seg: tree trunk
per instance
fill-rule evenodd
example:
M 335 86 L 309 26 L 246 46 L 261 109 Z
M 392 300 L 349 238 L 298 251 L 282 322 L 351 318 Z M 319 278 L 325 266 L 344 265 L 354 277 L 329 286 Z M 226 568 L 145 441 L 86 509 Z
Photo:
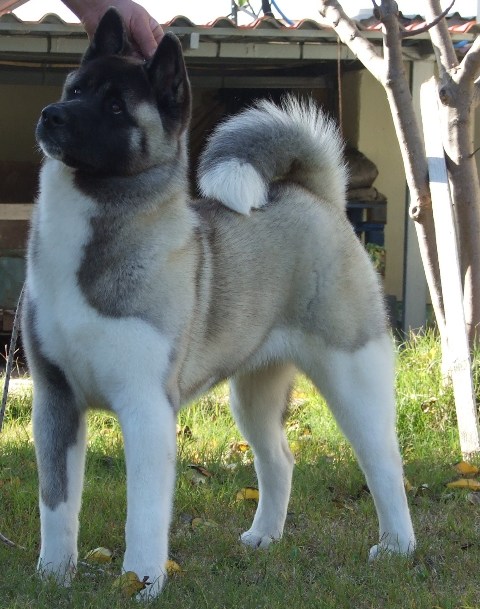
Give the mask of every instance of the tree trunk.
M 472 120 L 470 107 L 466 108 L 465 100 L 458 100 L 455 107 L 443 106 L 445 118 L 442 122 L 444 134 L 444 145 L 446 153 L 452 198 L 455 205 L 457 229 L 457 236 L 459 243 L 461 270 L 463 279 L 464 301 L 464 308 L 469 341 L 472 346 L 477 339 L 477 332 L 480 322 L 480 211 L 479 203 L 480 193 L 476 164 L 473 153 Z
M 442 113 L 441 121 L 452 199 L 454 203 L 464 296 L 464 309 L 469 341 L 471 346 L 480 339 L 477 335 L 480 322 L 480 190 L 477 167 L 473 153 L 473 133 L 476 87 L 474 83 L 480 72 L 480 39 L 476 40 L 461 63 L 457 59 L 445 21 L 443 18 L 430 32 L 439 70 L 439 95 Z M 440 0 L 426 0 L 426 17 L 430 20 L 441 14 Z
M 429 185 L 427 161 L 417 119 L 413 107 L 412 99 L 404 68 L 396 3 L 382 1 L 381 16 L 384 27 L 384 61 L 386 69 L 386 75 L 383 83 L 391 111 L 394 125 L 402 156 L 411 200 L 410 217 L 414 220 L 422 261 L 442 343 L 446 345 L 446 325 L 443 301 L 431 197 Z
M 443 347 L 446 345 L 446 328 L 432 208 L 428 177 L 428 171 L 423 143 L 414 110 L 410 91 L 404 70 L 396 3 L 389 0 L 382 0 L 379 10 L 384 27 L 384 58 L 379 56 L 375 47 L 361 35 L 354 22 L 350 20 L 336 0 L 320 0 L 320 12 L 330 23 L 343 43 L 347 45 L 370 72 L 385 88 L 401 152 L 411 199 L 410 214 L 415 223 L 422 261 Z

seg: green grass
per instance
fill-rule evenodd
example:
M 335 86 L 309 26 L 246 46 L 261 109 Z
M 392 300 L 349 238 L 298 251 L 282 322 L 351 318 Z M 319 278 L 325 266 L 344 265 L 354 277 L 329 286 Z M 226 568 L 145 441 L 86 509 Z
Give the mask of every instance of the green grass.
M 408 494 L 420 547 L 412 559 L 393 558 L 367 564 L 368 549 L 376 540 L 377 525 L 372 501 L 348 443 L 344 440 L 321 399 L 306 379 L 298 378 L 286 427 L 297 461 L 285 537 L 267 551 L 255 551 L 242 547 L 236 539 L 250 524 L 256 504 L 236 501 L 237 490 L 256 484 L 250 451 L 240 452 L 233 443 L 241 439 L 229 413 L 226 386 L 221 386 L 181 413 L 179 423 L 186 432 L 178 436 L 178 477 L 171 540 L 170 556 L 180 564 L 184 572 L 169 579 L 162 596 L 150 606 L 166 608 L 314 608 L 377 609 L 382 608 L 479 609 L 480 507 L 470 502 L 468 491 L 451 491 L 444 485 L 456 476 L 452 465 L 461 458 L 451 389 L 443 389 L 439 371 L 440 355 L 437 342 L 432 335 L 411 341 L 399 349 L 397 393 L 399 434 L 407 477 L 416 490 Z M 82 565 L 70 590 L 39 582 L 34 572 L 39 543 L 36 472 L 31 430 L 31 393 L 28 389 L 12 394 L 0 443 L 0 532 L 26 549 L 9 548 L 0 543 L 0 608 L 23 609 L 137 607 L 136 602 L 124 599 L 110 587 L 120 571 L 124 542 L 125 500 L 124 461 L 121 436 L 117 421 L 107 413 L 92 413 L 89 422 L 89 446 L 79 545 L 81 557 L 96 546 L 106 546 L 115 552 L 115 562 L 103 569 Z M 192 484 L 189 463 L 200 463 L 213 474 L 204 484 Z M 195 516 L 214 522 L 219 526 L 192 529 L 191 521 Z

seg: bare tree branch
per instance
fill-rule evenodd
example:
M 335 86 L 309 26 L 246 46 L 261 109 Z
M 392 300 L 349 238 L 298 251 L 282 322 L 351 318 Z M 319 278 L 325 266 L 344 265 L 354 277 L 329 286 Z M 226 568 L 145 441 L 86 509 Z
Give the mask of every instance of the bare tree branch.
M 458 73 L 458 80 L 460 86 L 465 82 L 467 82 L 471 85 L 472 81 L 475 81 L 480 75 L 480 36 L 475 39 L 470 48 L 464 57 L 460 65 L 460 69 Z
M 341 41 L 348 46 L 351 50 L 368 69 L 377 80 L 383 83 L 385 74 L 383 60 L 375 47 L 372 43 L 362 36 L 356 25 L 345 13 L 339 3 L 335 0 L 324 0 L 320 5 L 319 13 L 332 25 Z
M 2 534 L 0 532 L 0 541 L 9 547 L 14 548 L 18 548 L 24 550 L 26 549 L 24 547 L 17 544 L 6 537 Z
M 425 26 L 418 28 L 414 30 L 402 30 L 400 34 L 401 38 L 405 38 L 414 36 L 428 31 L 439 23 L 448 13 L 455 3 L 456 0 L 452 0 L 451 4 L 437 17 L 430 22 L 425 24 Z
M 429 216 L 431 212 L 431 203 L 428 183 L 426 179 L 428 172 L 422 137 L 414 111 L 409 84 L 405 74 L 401 44 L 400 27 L 396 2 L 389 0 L 383 0 L 378 13 L 384 27 L 384 60 L 387 70 L 384 85 L 392 114 L 396 133 L 399 141 L 412 201 L 410 212 L 411 216 L 414 220 L 420 220 L 424 209 Z
M 439 78 L 442 81 L 448 71 L 458 66 L 458 61 L 447 25 L 445 19 L 441 18 L 438 22 L 435 27 L 431 28 L 429 32 L 434 49 L 439 71 Z M 425 16 L 429 21 L 436 20 L 441 13 L 441 9 L 440 0 L 425 0 Z
M 470 343 L 472 347 L 479 339 L 480 315 L 480 285 L 478 273 L 480 266 L 480 242 L 477 237 L 480 232 L 480 190 L 476 162 L 473 154 L 474 120 L 472 110 L 475 106 L 479 86 L 473 81 L 480 75 L 480 38 L 475 40 L 460 64 L 457 58 L 446 22 L 443 18 L 429 33 L 435 50 L 439 72 L 440 125 L 443 132 L 443 141 L 447 162 L 451 194 L 455 205 L 458 240 L 461 245 L 460 250 L 461 273 L 463 279 L 464 309 Z M 440 0 L 426 0 L 428 17 L 440 14 Z
M 478 81 L 474 83 L 473 90 L 473 97 L 472 101 L 475 108 L 479 106 L 480 102 L 480 82 Z

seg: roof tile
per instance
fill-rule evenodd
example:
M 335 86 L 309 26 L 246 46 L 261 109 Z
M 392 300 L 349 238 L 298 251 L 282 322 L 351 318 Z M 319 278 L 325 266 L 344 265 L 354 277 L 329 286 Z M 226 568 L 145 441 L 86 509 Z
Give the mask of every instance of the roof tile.
M 237 25 L 230 17 L 219 17 L 207 24 L 196 24 L 186 16 L 177 15 L 163 25 L 169 27 L 199 27 L 207 29 L 222 28 L 229 28 L 243 31 L 254 30 L 275 30 L 286 32 L 290 30 L 330 30 L 331 28 L 323 23 L 310 19 L 302 19 L 297 21 L 292 25 L 288 25 L 282 20 L 264 16 L 247 25 Z M 453 33 L 473 33 L 480 32 L 480 26 L 474 18 L 463 17 L 457 12 L 447 17 L 448 28 Z M 24 22 L 12 13 L 0 14 L 0 23 L 20 24 L 25 23 L 29 25 L 33 23 L 43 24 L 66 25 L 64 21 L 56 14 L 47 14 L 37 22 Z M 425 26 L 425 18 L 419 15 L 407 17 L 400 13 L 400 19 L 403 26 L 408 30 L 413 30 Z M 364 30 L 377 31 L 381 30 L 382 25 L 380 21 L 372 15 L 371 17 L 357 21 L 359 29 Z M 83 27 L 79 24 L 67 24 L 71 26 L 76 26 L 80 29 Z

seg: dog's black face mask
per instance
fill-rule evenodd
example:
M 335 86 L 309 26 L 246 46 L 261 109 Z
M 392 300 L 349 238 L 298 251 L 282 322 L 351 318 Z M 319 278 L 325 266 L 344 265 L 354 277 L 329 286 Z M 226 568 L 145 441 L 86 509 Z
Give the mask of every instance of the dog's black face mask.
M 121 17 L 115 9 L 109 9 L 100 22 L 92 42 L 86 52 L 78 69 L 67 77 L 61 100 L 44 108 L 37 125 L 36 136 L 40 147 L 48 157 L 55 158 L 76 169 L 99 175 L 131 175 L 162 162 L 166 156 L 165 149 L 158 145 L 160 139 L 166 147 L 169 140 L 173 147 L 175 139 L 187 128 L 190 111 L 190 89 L 179 40 L 171 34 L 165 34 L 152 60 L 145 62 L 131 56 L 131 49 Z

